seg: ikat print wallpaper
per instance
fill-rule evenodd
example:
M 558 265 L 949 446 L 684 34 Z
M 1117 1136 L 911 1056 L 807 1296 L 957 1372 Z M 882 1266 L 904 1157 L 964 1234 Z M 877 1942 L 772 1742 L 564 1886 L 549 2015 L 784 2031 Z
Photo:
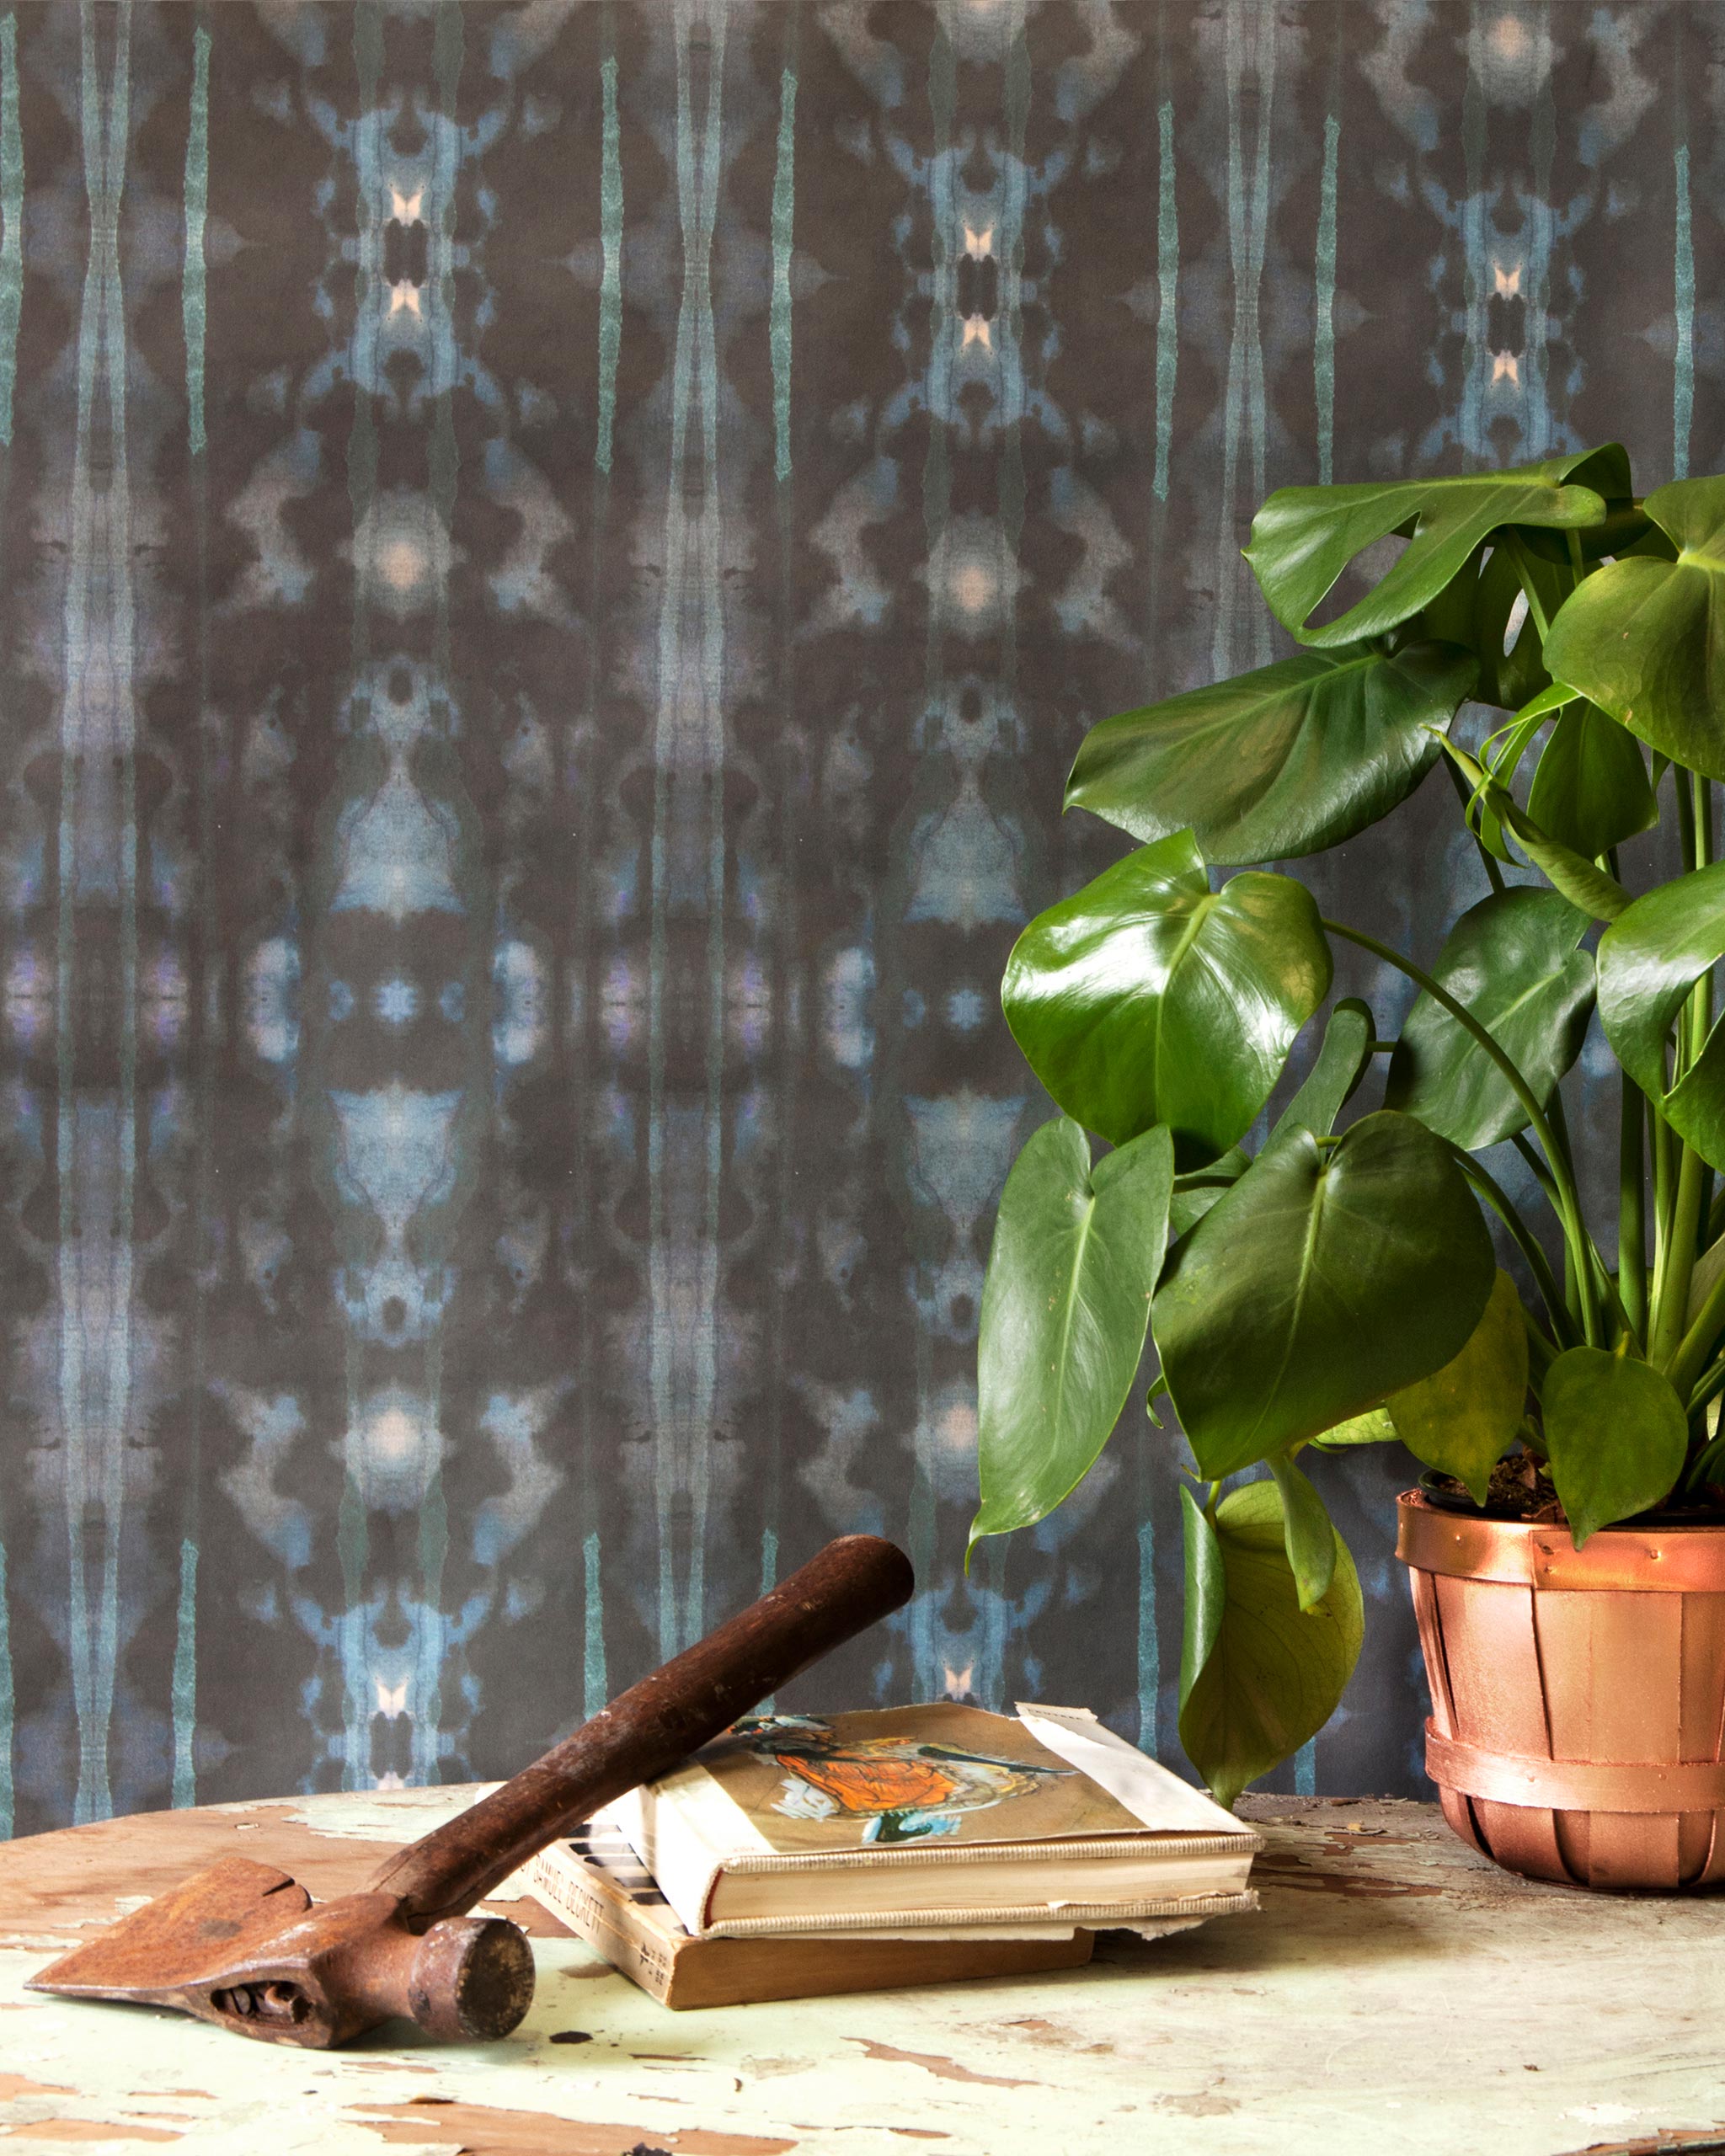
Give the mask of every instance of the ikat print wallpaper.
M 1256 500 L 1278 483 L 1478 467 L 1621 435 L 1644 484 L 1721 463 L 1723 18 L 1707 0 L 19 0 L 0 13 L 0 1832 L 246 1794 L 498 1774 L 843 1529 L 902 1539 L 924 1582 L 912 1610 L 787 1695 L 793 1707 L 1033 1697 L 1092 1704 L 1122 1732 L 1173 1753 L 1178 1618 L 1178 1445 L 1133 1402 L 1112 1451 L 1065 1513 L 961 1568 L 974 1486 L 975 1334 L 994 1203 L 1014 1145 L 1048 1109 L 998 1017 L 997 976 L 1019 924 L 1123 850 L 1118 834 L 1056 807 L 1069 757 L 1094 720 L 1278 649 L 1238 549 Z M 1282 1785 L 1417 1792 L 1423 1689 L 1390 1525 L 1407 1464 L 1368 1454 L 1324 1470 L 1369 1593 L 1370 1638 L 1344 1712 Z M 1323 903 L 1424 955 L 1477 877 L 1434 782 L 1393 819 L 1311 871 Z M 1396 1022 L 1396 981 L 1345 966 L 1341 980 Z

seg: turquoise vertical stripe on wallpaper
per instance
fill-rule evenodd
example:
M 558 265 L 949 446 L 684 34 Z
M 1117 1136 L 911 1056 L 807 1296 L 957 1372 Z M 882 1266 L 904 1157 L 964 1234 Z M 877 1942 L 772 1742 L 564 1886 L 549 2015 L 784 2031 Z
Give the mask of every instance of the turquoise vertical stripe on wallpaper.
M 23 213 L 24 172 L 17 56 L 17 25 L 15 14 L 8 13 L 0 20 L 0 445 L 11 446 L 17 347 L 23 296 Z
M 1689 149 L 1687 143 L 1678 146 L 1674 154 L 1674 319 L 1672 477 L 1677 480 L 1688 477 L 1694 397 L 1694 322 L 1696 296 L 1696 275 L 1692 240 Z
M 78 334 L 77 429 L 72 476 L 72 545 L 64 598 L 59 914 L 56 937 L 59 1399 L 69 1593 L 68 1630 L 78 1736 L 77 1822 L 109 1816 L 109 1747 L 118 1652 L 120 1568 L 132 1397 L 133 1214 L 136 1193 L 138 948 L 132 557 L 126 429 L 126 343 L 119 235 L 130 126 L 131 0 L 110 18 L 114 46 L 104 100 L 97 10 L 87 0 L 81 10 L 81 126 L 89 238 Z M 86 896 L 117 911 L 118 1098 L 80 1087 L 72 1044 L 77 1012 L 77 912 Z M 94 1219 L 112 1220 L 107 1251 L 88 1248 Z M 96 441 L 99 386 L 105 440 Z
M 120 768 L 119 895 L 120 1100 L 115 1224 L 115 1262 L 108 1309 L 103 1477 L 105 1511 L 95 1705 L 103 1755 L 99 1777 L 101 1812 L 113 1810 L 109 1761 L 118 1657 L 127 1449 L 139 1403 L 134 1368 L 135 1225 L 137 1189 L 140 978 L 137 720 L 134 675 L 136 636 L 128 414 L 128 353 L 120 238 L 122 198 L 130 146 L 132 0 L 123 0 L 117 23 L 106 130 L 105 179 L 99 227 L 104 258 L 102 303 L 109 435 L 105 510 L 107 632 L 112 654 L 113 694 L 109 712 Z
M 677 707 L 685 599 L 686 461 L 694 332 L 690 312 L 697 218 L 687 23 L 680 8 L 676 22 L 676 172 L 683 280 L 678 296 L 664 526 L 663 595 L 659 616 L 650 864 L 650 921 L 648 986 L 649 1070 L 646 1145 L 648 1187 L 649 1389 L 653 1433 L 657 1572 L 657 1643 L 662 1658 L 680 1647 L 674 1518 L 679 1492 L 678 1419 L 675 1412 L 680 1371 L 669 1218 L 666 1043 L 670 932 L 672 764 L 682 717 Z
M 659 1633 L 665 1654 L 692 1642 L 703 1630 L 712 1412 L 716 1379 L 725 1009 L 724 623 L 718 461 L 718 374 L 711 257 L 722 167 L 726 10 L 714 8 L 697 40 L 692 5 L 677 13 L 676 193 L 684 269 L 676 320 L 664 536 L 664 587 L 658 622 L 649 1023 L 648 1168 L 649 1187 L 650 1384 L 659 1536 Z M 699 977 L 671 979 L 672 874 L 706 929 Z M 703 1053 L 701 1081 L 674 1098 L 667 1075 L 672 1026 L 692 1011 Z M 705 114 L 696 122 L 694 77 L 704 73 Z
M 366 1577 L 371 1552 L 371 1530 L 356 1465 L 344 1460 L 334 1543 L 340 1574 L 340 1599 L 333 1625 L 339 1677 L 341 1726 L 336 1746 L 344 1790 L 370 1784 L 370 1735 L 380 1678 L 373 1671 L 366 1618 Z M 376 407 L 378 386 L 376 368 L 355 369 L 351 419 L 344 446 L 352 564 L 349 628 L 352 675 L 357 675 L 371 655 L 371 594 L 377 587 L 376 509 L 380 453 Z M 351 14 L 350 49 L 362 118 L 355 132 L 356 179 L 371 164 L 373 185 L 358 185 L 355 206 L 356 250 L 363 262 L 378 263 L 387 208 L 376 172 L 382 115 L 377 109 L 383 59 L 383 22 L 378 0 L 357 0 Z M 341 1341 L 344 1430 L 363 1426 L 362 1344 L 349 1325 Z
M 184 252 L 182 293 L 190 447 L 194 456 L 206 450 L 204 397 L 206 323 L 206 275 L 205 248 L 208 180 L 208 97 L 211 37 L 200 24 L 194 33 L 195 72 L 184 166 Z
M 80 1824 L 93 1816 L 88 1774 L 91 1705 L 85 1544 L 83 1337 L 77 1305 L 77 1104 L 73 1032 L 77 788 L 81 761 L 78 726 L 67 680 L 61 727 L 60 814 L 57 850 L 56 963 L 56 1170 L 58 1200 L 56 1278 L 58 1340 L 58 1411 L 64 1458 L 62 1500 L 67 1547 L 68 1649 L 80 1762 L 73 1817 Z M 88 467 L 88 435 L 96 363 L 95 329 L 99 318 L 94 288 L 96 269 L 93 246 L 86 275 L 77 345 L 77 414 L 72 504 L 72 562 L 65 585 L 63 638 L 70 671 L 88 640 L 88 560 L 92 548 L 88 483 L 78 483 Z M 81 95 L 86 195 L 91 194 L 96 154 L 90 138 L 100 124 L 91 110 L 96 93 L 90 17 L 84 14 Z
M 189 1538 L 181 1543 L 180 1581 L 171 1690 L 174 1756 L 172 1804 L 175 1809 L 196 1805 L 195 1745 L 196 1726 L 196 1578 L 198 1558 L 197 1546 Z
M 1155 355 L 1156 376 L 1156 427 L 1153 490 L 1158 500 L 1167 501 L 1169 485 L 1169 462 L 1179 344 L 1178 308 L 1179 248 L 1174 147 L 1174 113 L 1172 101 L 1163 101 L 1158 113 L 1159 163 L 1156 229 L 1158 296 Z
M 946 632 L 952 579 L 939 572 L 950 544 L 952 385 L 954 339 L 962 334 L 957 313 L 954 252 L 963 239 L 954 212 L 953 133 L 956 61 L 948 24 L 936 25 L 928 49 L 926 87 L 917 93 L 928 114 L 930 152 L 927 189 L 928 279 L 927 290 L 905 303 L 920 316 L 905 375 L 928 412 L 920 468 L 913 448 L 905 459 L 906 471 L 916 469 L 920 484 L 920 546 L 928 583 L 920 688 L 923 709 L 938 712 L 944 701 L 943 644 Z M 920 1326 L 911 1342 L 911 1412 L 915 1433 L 904 1530 L 916 1578 L 928 1579 L 937 1550 L 937 1464 L 928 1456 L 930 1342 Z M 932 1598 L 913 1600 L 910 1611 L 913 1697 L 936 1697 L 949 1680 Z M 902 1123 L 911 1122 L 904 1103 L 895 1102 Z M 918 768 L 919 792 L 927 784 Z
M 1321 484 L 1332 482 L 1335 385 L 1334 309 L 1337 254 L 1337 184 L 1340 122 L 1333 115 L 1326 116 L 1320 214 L 1315 264 L 1314 375 L 1316 409 L 1318 477 Z
M 692 1644 L 706 1629 L 707 1547 L 719 1342 L 720 1217 L 724 1134 L 724 1070 L 727 1028 L 725 893 L 727 865 L 724 791 L 727 750 L 724 702 L 725 641 L 719 461 L 719 390 L 712 259 L 724 163 L 723 105 L 728 8 L 720 7 L 708 59 L 708 109 L 702 151 L 696 337 L 702 424 L 702 513 L 698 535 L 700 590 L 698 665 L 703 707 L 706 837 L 705 1053 L 701 1236 L 692 1340 L 690 1398 L 685 1439 L 690 1520 L 688 1573 L 683 1604 L 681 1643 Z
M 775 435 L 775 478 L 782 483 L 790 476 L 792 467 L 789 437 L 792 342 L 792 299 L 790 280 L 794 205 L 794 119 L 797 78 L 788 68 L 781 75 L 781 103 L 772 212 L 773 275 L 770 337 L 772 364 Z
M 598 419 L 595 463 L 607 475 L 611 470 L 617 382 L 622 328 L 621 262 L 624 197 L 617 99 L 617 64 L 615 56 L 607 56 L 601 67 L 603 102 L 601 196 L 602 270 L 600 299 Z
M 1153 1518 L 1146 1512 L 1138 1528 L 1136 1670 L 1138 1714 L 1137 1743 L 1154 1756 L 1158 1756 L 1158 1706 L 1160 1680 L 1160 1654 L 1155 1566 L 1156 1539 Z
M 772 1528 L 763 1528 L 761 1538 L 759 1593 L 764 1597 L 777 1583 L 778 1567 L 778 1536 Z M 766 1715 L 776 1711 L 776 1696 L 769 1694 L 758 1704 L 756 1710 Z
M 590 1719 L 601 1710 L 608 1700 L 606 1656 L 605 1641 L 601 1539 L 596 1531 L 587 1535 L 583 1545 L 584 1603 L 583 1663 L 585 1717 Z
M 417 1541 L 419 1568 L 411 1615 L 417 1638 L 409 1682 L 413 1709 L 409 1722 L 407 1775 L 414 1782 L 436 1782 L 441 1777 L 446 1663 L 445 1573 L 451 1547 L 447 1488 L 441 1455 L 432 1458 L 420 1502 Z M 460 122 L 461 83 L 467 56 L 463 0 L 437 0 L 432 59 L 437 87 L 437 151 L 431 171 L 436 194 L 431 231 L 436 261 L 429 264 L 423 303 L 435 347 L 459 348 L 451 265 L 455 256 L 459 178 L 467 148 Z M 455 423 L 455 367 L 437 381 L 430 438 L 426 447 L 426 476 L 435 531 L 450 535 L 457 527 L 462 460 Z M 441 686 L 452 702 L 459 699 L 452 636 L 450 552 L 446 540 L 437 541 L 433 659 Z M 446 1422 L 445 1341 L 441 1326 L 426 1342 L 419 1376 L 426 1432 L 441 1432 Z M 445 814 L 458 825 L 473 819 L 473 806 L 457 766 L 440 789 Z M 460 1137 L 451 1131 L 446 1152 L 448 1171 L 458 1184 L 470 1172 Z M 475 895 L 470 887 L 462 894 L 464 913 Z M 464 1092 L 479 1075 L 470 1065 Z M 483 263 L 483 245 L 471 251 Z
M 1300 1747 L 1295 1756 L 1294 1770 L 1295 1793 L 1305 1797 L 1316 1794 L 1316 1738 L 1312 1738 Z
M 1218 676 L 1243 664 L 1267 663 L 1270 654 L 1268 622 L 1242 563 L 1239 546 L 1241 522 L 1264 494 L 1267 447 L 1266 395 L 1261 326 L 1261 299 L 1270 209 L 1270 154 L 1274 106 L 1276 11 L 1273 0 L 1224 0 L 1224 47 L 1227 123 L 1226 205 L 1231 305 L 1223 419 L 1222 463 L 1216 524 L 1216 596 L 1210 657 Z M 1247 456 L 1247 501 L 1242 502 L 1241 462 L 1242 444 Z M 1245 135 L 1248 109 L 1253 132 L 1248 170 Z

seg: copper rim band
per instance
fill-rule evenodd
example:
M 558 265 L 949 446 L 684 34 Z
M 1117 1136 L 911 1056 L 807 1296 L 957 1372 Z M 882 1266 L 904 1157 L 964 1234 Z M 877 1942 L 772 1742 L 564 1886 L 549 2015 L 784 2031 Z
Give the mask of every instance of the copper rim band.
M 1426 1726 L 1426 1770 L 1434 1783 L 1466 1796 L 1491 1801 L 1554 1811 L 1643 1814 L 1703 1812 L 1725 1807 L 1725 1763 L 1578 1763 L 1484 1750 L 1440 1734 L 1429 1718 Z
M 1725 1593 L 1725 1528 L 1704 1526 L 1610 1529 L 1596 1532 L 1580 1551 L 1574 1550 L 1567 1529 L 1481 1518 L 1442 1511 L 1408 1492 L 1398 1502 L 1397 1556 L 1411 1566 L 1430 1572 L 1530 1586 L 1542 1591 L 1629 1591 Z

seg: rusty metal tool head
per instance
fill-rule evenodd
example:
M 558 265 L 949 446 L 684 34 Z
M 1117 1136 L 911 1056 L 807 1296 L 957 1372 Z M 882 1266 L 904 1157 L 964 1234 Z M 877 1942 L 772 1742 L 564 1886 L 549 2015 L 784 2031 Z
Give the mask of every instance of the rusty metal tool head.
M 540 1848 L 626 1790 L 667 1771 L 798 1672 L 907 1601 L 915 1584 L 909 1560 L 889 1541 L 853 1535 L 834 1541 L 765 1597 L 637 1684 L 510 1781 L 382 1865 L 365 1891 L 320 1904 L 286 1874 L 249 1858 L 227 1858 L 117 1922 L 37 1975 L 30 1988 L 73 1997 L 173 2007 L 248 2036 L 318 2048 L 339 2044 L 391 2018 L 405 2015 L 440 2039 L 492 2041 L 508 2034 L 523 2017 L 533 1996 L 533 1961 L 527 1939 L 514 1924 L 466 1913 Z

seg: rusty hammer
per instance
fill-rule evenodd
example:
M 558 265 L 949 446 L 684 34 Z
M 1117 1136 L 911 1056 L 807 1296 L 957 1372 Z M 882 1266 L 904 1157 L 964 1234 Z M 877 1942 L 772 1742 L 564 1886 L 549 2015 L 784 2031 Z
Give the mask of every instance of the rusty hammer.
M 382 1864 L 365 1891 L 320 1904 L 286 1873 L 248 1858 L 227 1857 L 117 1922 L 40 1973 L 29 1988 L 76 1998 L 121 2000 L 174 2008 L 250 2036 L 317 2048 L 339 2044 L 393 2017 L 408 2015 L 440 2039 L 494 2041 L 516 2027 L 531 2001 L 535 1973 L 529 1940 L 515 1924 L 465 1913 L 528 1858 L 603 1804 L 670 1769 L 798 1672 L 909 1600 L 915 1583 L 909 1560 L 890 1542 L 860 1534 L 836 1540 L 757 1602 L 634 1686 L 514 1779 Z

